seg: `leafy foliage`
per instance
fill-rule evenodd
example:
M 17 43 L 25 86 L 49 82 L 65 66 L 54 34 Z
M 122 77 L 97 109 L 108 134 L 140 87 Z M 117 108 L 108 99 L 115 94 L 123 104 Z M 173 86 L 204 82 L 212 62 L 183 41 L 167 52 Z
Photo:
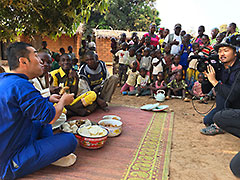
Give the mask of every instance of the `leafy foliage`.
M 64 32 L 69 35 L 74 34 L 81 22 L 84 22 L 88 20 L 92 12 L 97 10 L 100 14 L 104 13 L 107 8 L 109 3 L 108 0 L 0 0 L 0 40 L 12 39 L 18 35 L 36 35 L 49 36 L 53 38 L 57 38 L 59 36 Z
M 98 12 L 97 11 L 91 14 L 91 16 L 87 24 L 86 25 L 86 30 L 89 31 L 89 29 L 93 28 L 104 29 L 117 29 L 121 30 L 142 31 L 147 31 L 151 23 L 155 21 L 156 25 L 160 25 L 160 18 L 158 17 L 159 13 L 154 6 L 154 2 L 157 0 L 111 0 L 110 3 L 109 8 L 106 14 L 102 15 Z

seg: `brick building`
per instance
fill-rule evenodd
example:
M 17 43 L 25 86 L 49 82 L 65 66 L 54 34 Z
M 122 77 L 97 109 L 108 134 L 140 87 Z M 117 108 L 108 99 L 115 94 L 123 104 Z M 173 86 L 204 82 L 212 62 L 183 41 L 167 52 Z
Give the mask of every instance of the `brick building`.
M 108 30 L 98 29 L 94 29 L 93 31 L 96 37 L 96 50 L 98 54 L 100 60 L 102 60 L 106 62 L 112 62 L 112 55 L 110 51 L 111 49 L 111 38 L 114 37 L 117 39 L 119 39 L 120 35 L 123 33 L 125 33 L 127 37 L 127 39 L 130 39 L 132 35 L 133 32 L 118 30 Z M 138 35 L 140 39 L 146 32 L 137 32 L 137 36 Z
M 73 48 L 73 51 L 75 54 L 77 58 L 79 58 L 78 51 L 81 46 L 82 32 L 82 26 L 79 26 L 79 27 L 76 33 L 72 36 L 71 37 L 64 34 L 56 40 L 52 40 L 51 38 L 47 37 L 34 36 L 34 39 L 26 36 L 21 36 L 17 38 L 17 41 L 23 41 L 32 44 L 38 50 L 41 46 L 41 42 L 43 41 L 47 41 L 48 46 L 47 46 L 51 51 L 55 52 L 59 52 L 59 49 L 63 47 L 67 54 L 67 49 L 70 44 Z M 111 43 L 110 39 L 114 36 L 117 40 L 118 39 L 122 33 L 126 33 L 127 37 L 127 39 L 130 39 L 133 32 L 118 30 L 111 30 L 93 29 L 94 35 L 95 33 L 96 50 L 98 54 L 100 60 L 102 60 L 106 62 L 112 62 L 112 55 L 110 51 L 111 49 Z M 137 32 L 137 33 L 140 38 L 147 32 Z M 6 43 L 1 49 L 5 52 L 7 45 Z M 1 55 L 0 59 L 6 59 L 6 55 Z

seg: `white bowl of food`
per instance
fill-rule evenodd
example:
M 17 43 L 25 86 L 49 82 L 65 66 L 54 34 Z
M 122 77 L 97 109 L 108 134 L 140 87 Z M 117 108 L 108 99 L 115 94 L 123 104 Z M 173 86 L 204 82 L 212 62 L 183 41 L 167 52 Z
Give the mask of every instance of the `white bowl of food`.
M 107 139 L 108 131 L 108 130 L 103 127 L 97 125 L 93 125 L 91 126 L 82 126 L 79 128 L 78 128 L 76 136 L 79 142 L 80 146 L 81 146 L 87 149 L 98 149 L 102 147 L 105 143 Z
M 105 115 L 104 117 L 103 115 L 103 120 L 108 119 L 119 120 L 120 122 L 121 118 L 121 117 L 114 115 Z
M 108 119 L 103 119 L 105 120 L 100 120 L 98 123 L 99 125 L 104 127 L 105 128 L 109 131 L 108 137 L 114 137 L 120 135 L 122 131 L 122 122 L 118 120 Z

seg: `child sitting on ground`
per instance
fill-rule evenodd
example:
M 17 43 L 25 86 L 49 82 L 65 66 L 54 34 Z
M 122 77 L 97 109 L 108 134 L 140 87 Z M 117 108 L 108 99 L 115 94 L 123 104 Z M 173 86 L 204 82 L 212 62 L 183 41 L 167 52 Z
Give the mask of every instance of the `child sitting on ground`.
M 127 43 L 125 42 L 123 43 L 122 44 L 122 49 L 117 52 L 116 55 L 117 56 L 119 57 L 119 85 L 117 86 L 121 86 L 122 82 L 122 77 L 124 81 L 124 84 L 127 79 L 127 75 L 126 74 L 128 67 L 128 63 L 129 65 L 128 60 L 129 52 L 127 50 Z
M 191 94 L 191 95 L 196 97 L 196 99 L 199 99 L 206 96 L 206 94 L 203 94 L 202 89 L 202 85 L 201 85 L 203 81 L 204 77 L 203 73 L 200 73 L 198 76 L 198 81 L 195 82 L 192 88 L 193 89 L 188 92 Z
M 200 51 L 200 47 L 198 43 L 193 43 L 192 48 L 193 48 L 193 52 L 190 53 L 188 59 L 189 64 L 189 68 L 187 70 L 186 74 L 186 78 L 185 80 L 188 86 L 188 90 L 191 90 L 193 86 L 194 82 L 198 80 L 199 71 L 197 69 L 198 60 L 196 59 L 191 58 L 191 56 L 196 55 L 203 55 L 203 53 L 202 52 L 198 52 Z
M 129 90 L 131 92 L 135 90 L 136 81 L 137 77 L 139 74 L 139 72 L 137 70 L 137 63 L 135 60 L 130 66 L 131 70 L 130 68 L 127 73 L 128 77 L 126 82 L 121 89 L 120 93 L 121 92 L 124 96 L 125 95 L 128 93 L 125 91 Z
M 138 75 L 136 88 L 135 91 L 132 91 L 128 92 L 128 95 L 136 95 L 137 97 L 141 95 L 141 96 L 150 95 L 151 93 L 149 87 L 150 83 L 150 79 L 148 75 L 147 76 L 147 72 L 146 69 L 142 68 L 140 68 L 140 75 Z
M 159 72 L 163 72 L 163 71 L 165 67 L 165 61 L 162 57 L 160 48 L 159 50 L 158 48 L 155 52 L 156 57 L 152 60 L 153 69 L 152 73 L 153 77 L 153 81 L 154 83 L 157 79 L 158 74 Z
M 185 96 L 187 85 L 183 79 L 182 78 L 182 71 L 178 71 L 176 74 L 175 79 L 174 79 L 169 83 L 167 85 L 168 90 L 166 98 L 166 100 L 170 99 L 171 95 L 178 96 L 182 96 L 182 98 L 184 101 L 188 101 L 190 100 L 185 97 Z
M 158 90 L 164 90 L 164 92 L 167 88 L 166 83 L 164 81 L 164 76 L 163 72 L 159 72 L 157 76 L 157 80 L 152 83 L 150 87 L 151 92 L 151 96 L 149 97 L 154 98 L 154 94 L 156 94 Z
M 182 71 L 182 66 L 179 64 L 180 60 L 180 54 L 179 56 L 178 54 L 174 56 L 173 63 L 171 66 L 171 68 L 169 72 L 170 81 L 173 81 L 171 80 L 175 79 L 175 77 L 177 72 Z

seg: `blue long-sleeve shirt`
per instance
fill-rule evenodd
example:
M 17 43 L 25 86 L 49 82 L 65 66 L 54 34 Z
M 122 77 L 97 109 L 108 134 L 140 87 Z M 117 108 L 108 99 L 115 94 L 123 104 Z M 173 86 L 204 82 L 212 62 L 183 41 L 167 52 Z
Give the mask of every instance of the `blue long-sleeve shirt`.
M 30 141 L 33 128 L 33 124 L 32 121 L 37 120 L 44 124 L 46 124 L 52 121 L 55 115 L 55 109 L 52 103 L 48 101 L 48 98 L 43 98 L 38 90 L 28 81 L 28 77 L 24 74 L 6 73 L 2 73 L 0 76 L 0 180 L 6 170 L 7 164 L 11 162 L 10 160 L 14 155 L 15 153 L 19 151 Z

